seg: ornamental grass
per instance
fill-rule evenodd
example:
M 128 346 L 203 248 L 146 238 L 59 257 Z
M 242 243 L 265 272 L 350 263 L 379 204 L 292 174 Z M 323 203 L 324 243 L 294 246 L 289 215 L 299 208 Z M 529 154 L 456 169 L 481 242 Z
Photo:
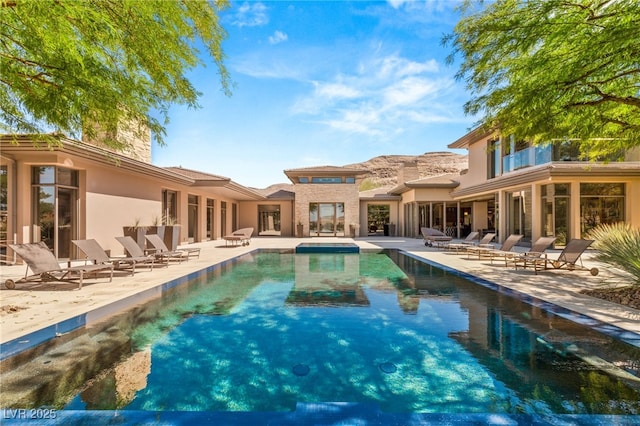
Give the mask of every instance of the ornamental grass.
M 591 239 L 595 240 L 592 247 L 597 249 L 596 259 L 602 262 L 613 265 L 631 274 L 635 281 L 634 286 L 640 286 L 640 228 L 635 228 L 628 224 L 621 222 L 613 224 L 602 224 L 590 231 L 589 235 Z

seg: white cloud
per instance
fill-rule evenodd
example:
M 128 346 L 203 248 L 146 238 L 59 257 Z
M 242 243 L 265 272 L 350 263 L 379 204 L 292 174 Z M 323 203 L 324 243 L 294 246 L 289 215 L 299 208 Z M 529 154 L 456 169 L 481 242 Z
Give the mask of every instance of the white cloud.
M 236 12 L 231 14 L 231 24 L 240 27 L 253 27 L 266 25 L 269 21 L 267 13 L 267 8 L 263 3 L 259 2 L 251 3 L 245 2 L 238 8 Z
M 433 60 L 418 62 L 394 54 L 385 56 L 376 56 L 358 63 L 351 74 L 341 73 L 326 81 L 311 81 L 313 89 L 297 101 L 292 109 L 292 113 L 310 115 L 313 120 L 324 124 L 337 131 L 373 136 L 381 138 L 391 137 L 412 124 L 423 124 L 452 121 L 451 115 L 445 107 L 451 95 L 450 90 L 454 83 L 453 76 L 443 74 L 437 61 Z
M 383 91 L 383 99 L 387 107 L 394 106 L 409 106 L 418 102 L 430 94 L 435 93 L 438 89 L 436 81 L 424 78 L 410 77 L 396 82 L 386 87 Z
M 387 2 L 395 9 L 396 9 L 400 8 L 403 4 L 407 2 L 407 0 L 388 0 Z
M 314 82 L 315 90 L 316 95 L 324 98 L 337 99 L 341 99 L 355 98 L 359 96 L 360 92 L 358 89 L 342 83 L 328 83 Z
M 379 72 L 380 78 L 397 78 L 412 75 L 416 75 L 428 72 L 437 72 L 439 68 L 437 61 L 431 60 L 424 62 L 417 62 L 398 57 L 397 55 L 393 55 L 384 58 L 373 65 L 379 67 Z
M 415 0 L 387 0 L 387 2 L 392 8 L 397 9 L 404 7 L 410 10 L 423 9 L 430 10 L 434 10 L 441 11 L 446 9 L 452 7 L 452 3 L 457 3 L 460 1 L 448 0 L 421 0 L 423 1 Z
M 269 36 L 268 40 L 270 44 L 277 44 L 285 41 L 289 38 L 287 34 L 280 31 L 275 31 L 273 35 Z

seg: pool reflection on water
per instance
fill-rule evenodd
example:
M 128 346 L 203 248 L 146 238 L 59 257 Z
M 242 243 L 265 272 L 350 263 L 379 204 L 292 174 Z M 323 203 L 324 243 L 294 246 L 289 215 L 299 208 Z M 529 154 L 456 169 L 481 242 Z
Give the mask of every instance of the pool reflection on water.
M 34 390 L 20 389 L 25 398 L 10 405 L 51 406 L 73 410 L 226 411 L 293 411 L 299 403 L 344 401 L 376 404 L 383 412 L 428 413 L 638 414 L 640 410 L 639 349 L 523 302 L 494 291 L 396 251 L 350 254 L 296 254 L 280 252 L 256 252 L 233 264 L 227 264 L 162 294 L 158 299 L 136 307 L 65 342 L 34 360 L 41 368 L 59 369 L 62 378 L 49 371 Z

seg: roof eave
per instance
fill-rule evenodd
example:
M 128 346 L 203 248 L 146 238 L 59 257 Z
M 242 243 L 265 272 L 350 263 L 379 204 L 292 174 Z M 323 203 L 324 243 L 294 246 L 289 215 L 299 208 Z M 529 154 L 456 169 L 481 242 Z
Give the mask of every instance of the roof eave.
M 195 181 L 185 176 L 142 161 L 133 159 L 127 156 L 100 148 L 93 145 L 87 144 L 66 138 L 61 139 L 61 146 L 34 148 L 33 141 L 28 135 L 22 136 L 14 139 L 13 135 L 2 135 L 0 138 L 3 153 L 20 152 L 32 152 L 36 149 L 40 149 L 67 154 L 71 154 L 78 157 L 110 166 L 116 166 L 123 170 L 186 185 L 193 185 Z M 17 140 L 18 144 L 12 143 L 11 140 Z M 29 143 L 29 146 L 22 146 Z
M 496 132 L 496 129 L 488 129 L 483 126 L 479 126 L 469 132 L 457 140 L 448 145 L 448 148 L 453 149 L 463 149 L 468 148 L 468 146 Z

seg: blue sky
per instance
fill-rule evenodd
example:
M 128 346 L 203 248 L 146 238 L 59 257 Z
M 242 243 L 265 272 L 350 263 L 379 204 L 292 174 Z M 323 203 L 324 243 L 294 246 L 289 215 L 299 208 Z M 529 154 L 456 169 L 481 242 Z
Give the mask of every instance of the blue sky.
M 393 0 L 387 1 L 258 1 L 235 2 L 222 15 L 223 24 L 228 33 L 224 46 L 227 67 L 235 86 L 229 98 L 222 92 L 215 65 L 193 69 L 188 76 L 202 95 L 199 101 L 201 108 L 195 110 L 179 106 L 171 108 L 165 147 L 153 146 L 153 163 L 159 166 L 180 166 L 229 177 L 242 185 L 263 188 L 275 183 L 288 182 L 283 169 L 328 165 L 341 166 L 388 154 L 411 155 L 447 150 L 447 145 L 465 134 L 473 125 L 474 119 L 464 115 L 462 107 L 468 96 L 462 82 L 453 79 L 458 67 L 444 63 L 450 49 L 441 45 L 441 36 L 452 31 L 458 17 L 455 0 L 412 1 Z

